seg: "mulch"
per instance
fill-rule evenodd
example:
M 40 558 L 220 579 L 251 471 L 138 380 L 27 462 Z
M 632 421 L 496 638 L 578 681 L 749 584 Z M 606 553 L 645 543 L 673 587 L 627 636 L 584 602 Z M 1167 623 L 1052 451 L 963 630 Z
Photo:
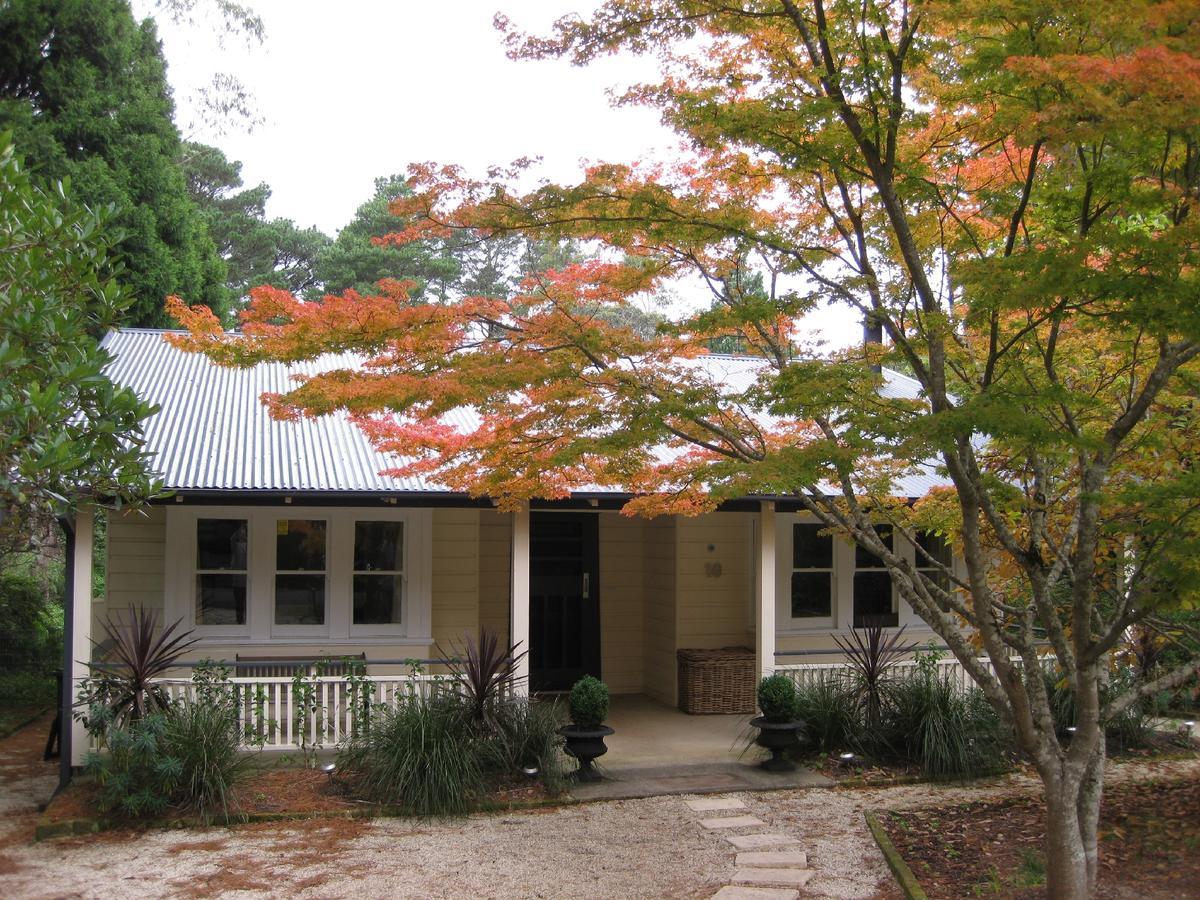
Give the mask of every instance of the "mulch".
M 880 818 L 893 842 L 931 898 L 957 898 L 982 895 L 1009 898 L 1044 898 L 1044 812 L 1039 798 L 1020 798 L 884 813 Z M 1107 788 L 1103 801 L 1100 828 L 1101 877 L 1098 897 L 1167 900 L 1200 895 L 1200 783 L 1189 780 L 1140 782 Z

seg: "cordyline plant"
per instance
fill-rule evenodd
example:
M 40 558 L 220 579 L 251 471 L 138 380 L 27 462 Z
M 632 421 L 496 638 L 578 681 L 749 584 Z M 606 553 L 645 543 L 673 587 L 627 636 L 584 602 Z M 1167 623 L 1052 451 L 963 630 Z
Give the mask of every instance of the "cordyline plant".
M 495 727 L 497 720 L 497 705 L 510 697 L 518 680 L 516 667 L 527 651 L 518 652 L 519 643 L 506 647 L 500 643 L 498 635 L 489 629 L 482 629 L 476 641 L 469 633 L 464 634 L 462 646 L 451 646 L 450 653 L 443 653 L 443 662 L 461 686 L 473 722 L 491 728 Z
M 178 663 L 183 654 L 197 642 L 190 631 L 179 631 L 182 619 L 160 628 L 157 613 L 142 607 L 130 607 L 124 615 L 107 616 L 102 625 L 110 643 L 104 661 L 92 666 L 92 702 L 105 703 L 115 721 L 140 720 L 149 712 L 166 710 L 170 703 L 168 695 L 152 681 Z
M 623 101 L 656 107 L 689 148 L 675 165 L 593 165 L 580 183 L 518 193 L 504 170 L 475 181 L 453 167 L 413 166 L 410 195 L 392 208 L 410 224 L 390 242 L 454 233 L 588 240 L 597 259 L 530 277 L 516 297 L 469 297 L 450 307 L 410 303 L 403 282 L 382 283 L 377 297 L 352 294 L 306 303 L 273 288 L 257 289 L 239 335 L 226 335 L 210 313 L 172 301 L 171 310 L 191 331 L 176 343 L 230 364 L 310 359 L 328 350 L 362 353 L 363 368 L 315 375 L 267 403 L 281 418 L 349 411 L 378 447 L 415 460 L 402 469 L 514 508 L 532 497 L 563 497 L 576 484 L 619 485 L 633 495 L 627 514 L 702 513 L 735 496 L 785 497 L 883 561 L 901 598 L 938 634 L 1012 728 L 1045 786 L 1049 894 L 1085 898 L 1096 886 L 1105 722 L 1154 693 L 1183 683 L 1200 669 L 1191 614 L 1200 598 L 1200 469 L 1196 468 L 1200 337 L 1200 19 L 1193 3 L 969 0 L 610 0 L 590 17 L 562 19 L 549 37 L 525 37 L 500 18 L 514 58 L 567 58 L 581 65 L 614 52 L 656 53 L 665 69 L 659 83 L 631 87 Z M 615 325 L 596 309 L 624 307 L 685 274 L 707 286 L 712 306 L 646 336 Z M 1108 692 L 1109 666 L 1129 627 L 1140 624 L 1164 633 L 1181 662 Z M 860 350 L 822 353 L 796 346 L 796 319 L 823 302 L 869 323 L 871 340 Z M 715 338 L 732 338 L 760 362 L 752 383 L 728 382 L 694 363 Z M 1040 665 L 1051 654 L 1079 711 L 1074 734 L 1057 736 Z M 949 485 L 922 498 L 894 497 L 897 476 L 940 469 Z M 919 529 L 951 537 L 962 561 L 950 569 L 920 550 Z M 878 365 L 903 369 L 919 384 L 919 400 L 882 390 Z M 919 548 L 916 567 L 877 535 L 882 521 Z M 478 427 L 462 433 L 447 414 L 468 405 L 479 413 Z
M 915 643 L 901 643 L 905 627 L 887 631 L 880 623 L 871 623 L 861 629 L 853 629 L 846 638 L 834 634 L 834 640 L 845 654 L 850 671 L 850 686 L 855 702 L 862 711 L 866 727 L 877 733 L 881 721 L 887 686 L 890 679 L 888 669 L 919 645 Z

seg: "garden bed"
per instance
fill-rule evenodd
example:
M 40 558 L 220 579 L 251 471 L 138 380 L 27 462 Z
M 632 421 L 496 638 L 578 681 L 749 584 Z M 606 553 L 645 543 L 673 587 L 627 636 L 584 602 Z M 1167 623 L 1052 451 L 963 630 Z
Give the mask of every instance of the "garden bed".
M 255 769 L 236 785 L 230 815 L 231 822 L 247 822 L 329 817 L 396 816 L 403 814 L 398 809 L 355 799 L 347 795 L 344 784 L 331 780 L 318 769 L 289 767 Z M 55 796 L 38 819 L 36 834 L 38 840 L 112 829 L 137 830 L 149 828 L 192 827 L 205 825 L 201 819 L 185 809 L 172 808 L 156 819 L 130 818 L 100 812 L 96 805 L 97 789 L 93 780 L 77 776 L 66 789 Z M 509 810 L 541 806 L 555 802 L 540 784 L 514 778 L 497 784 L 478 804 L 479 811 Z
M 1044 814 L 1040 798 L 1023 797 L 881 813 L 878 820 L 930 898 L 955 898 L 984 895 L 1012 898 L 1044 897 L 1045 867 L 1043 854 Z M 1101 818 L 1101 882 L 1098 897 L 1154 900 L 1193 895 L 1200 878 L 1200 782 L 1191 779 L 1120 784 L 1106 789 Z

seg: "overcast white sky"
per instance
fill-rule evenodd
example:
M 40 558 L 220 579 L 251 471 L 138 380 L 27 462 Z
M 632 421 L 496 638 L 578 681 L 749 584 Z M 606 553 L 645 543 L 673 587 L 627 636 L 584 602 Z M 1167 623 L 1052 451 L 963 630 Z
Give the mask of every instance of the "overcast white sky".
M 230 38 L 223 50 L 204 27 L 179 28 L 158 17 L 181 126 L 188 138 L 217 145 L 232 159 L 241 160 L 246 184 L 266 181 L 273 191 L 267 212 L 335 234 L 372 193 L 374 178 L 402 171 L 410 161 L 457 163 L 473 173 L 526 156 L 543 158 L 539 174 L 559 183 L 578 180 L 582 161 L 623 161 L 672 155 L 679 142 L 649 109 L 611 107 L 606 90 L 654 78 L 653 60 L 616 57 L 580 69 L 559 61 L 515 62 L 507 59 L 492 17 L 500 9 L 520 27 L 543 32 L 558 16 L 591 8 L 587 0 L 390 0 L 336 0 L 248 0 L 265 21 L 266 41 L 251 47 Z M 235 128 L 222 135 L 189 129 L 189 97 L 218 70 L 235 74 L 253 93 L 264 122 L 249 132 Z M 816 315 L 812 324 L 836 344 L 857 339 L 859 325 L 832 311 Z M 152 9 L 153 0 L 135 0 L 135 11 L 143 15 Z

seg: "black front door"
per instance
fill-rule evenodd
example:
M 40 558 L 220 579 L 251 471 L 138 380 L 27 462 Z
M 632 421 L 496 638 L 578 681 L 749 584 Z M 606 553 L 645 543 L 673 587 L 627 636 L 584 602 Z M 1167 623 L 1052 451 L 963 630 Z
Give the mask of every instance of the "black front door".
M 530 687 L 536 691 L 568 690 L 582 675 L 600 676 L 600 648 L 597 570 L 598 556 L 597 515 L 584 513 L 532 513 L 531 518 L 530 594 Z

